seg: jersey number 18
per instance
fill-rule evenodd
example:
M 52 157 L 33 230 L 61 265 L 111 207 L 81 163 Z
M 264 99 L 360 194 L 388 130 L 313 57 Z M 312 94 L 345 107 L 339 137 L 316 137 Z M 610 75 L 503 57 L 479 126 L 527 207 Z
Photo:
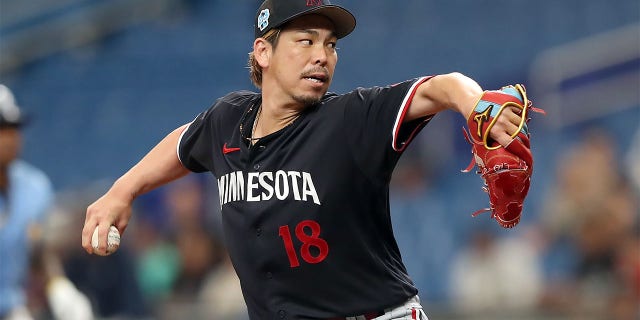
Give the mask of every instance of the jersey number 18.
M 304 220 L 295 226 L 295 235 L 302 244 L 300 248 L 300 255 L 304 261 L 310 264 L 317 264 L 324 260 L 328 254 L 329 250 L 328 243 L 323 239 L 319 237 L 321 229 L 320 225 L 316 221 L 310 220 Z M 292 240 L 292 236 L 288 225 L 279 227 L 279 235 L 283 240 L 289 261 L 292 268 L 301 266 L 300 264 L 297 253 Z M 310 235 L 304 231 L 311 230 Z M 311 248 L 315 248 L 315 255 L 312 251 Z

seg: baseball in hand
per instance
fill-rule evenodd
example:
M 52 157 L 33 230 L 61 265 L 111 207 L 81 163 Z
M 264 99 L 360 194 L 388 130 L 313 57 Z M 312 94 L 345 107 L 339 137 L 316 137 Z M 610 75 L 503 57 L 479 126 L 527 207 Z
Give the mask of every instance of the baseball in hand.
M 116 251 L 120 244 L 120 234 L 118 230 L 115 226 L 111 226 L 109 229 L 107 244 L 106 256 Z M 93 232 L 92 237 L 91 243 L 93 248 L 97 250 L 99 243 L 99 236 L 98 227 L 96 227 Z

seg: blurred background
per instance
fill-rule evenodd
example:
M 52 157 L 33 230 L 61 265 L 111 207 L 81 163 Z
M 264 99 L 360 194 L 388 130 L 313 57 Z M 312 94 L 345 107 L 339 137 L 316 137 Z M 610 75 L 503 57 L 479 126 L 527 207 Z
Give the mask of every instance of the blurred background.
M 546 1 L 506 0 L 445 0 L 370 1 L 340 0 L 359 19 L 354 33 L 339 42 L 339 61 L 331 90 L 341 94 L 358 87 L 382 86 L 424 75 L 457 71 L 472 77 L 486 89 L 497 89 L 506 84 L 524 83 L 535 105 L 547 112 L 546 116 L 532 113 L 530 126 L 536 165 L 522 221 L 515 229 L 503 230 L 487 214 L 472 218 L 471 213 L 489 204 L 478 175 L 461 173 L 471 159 L 470 147 L 460 133 L 465 119 L 449 111 L 438 115 L 411 145 L 396 170 L 392 185 L 392 219 L 403 256 L 430 319 L 638 319 L 640 315 L 640 207 L 640 0 L 568 0 Z M 58 248 L 66 275 L 89 299 L 99 319 L 246 319 L 242 297 L 221 240 L 216 180 L 208 175 L 192 175 L 138 198 L 133 219 L 118 253 L 106 258 L 85 255 L 79 244 L 85 209 L 168 132 L 189 121 L 228 91 L 252 88 L 245 65 L 253 40 L 253 20 L 259 0 L 0 0 L 0 82 L 12 89 L 18 103 L 32 120 L 24 129 L 23 159 L 42 169 L 52 180 L 57 199 L 49 220 L 47 239 Z M 31 287 L 29 307 L 38 319 L 52 316 L 36 285 Z

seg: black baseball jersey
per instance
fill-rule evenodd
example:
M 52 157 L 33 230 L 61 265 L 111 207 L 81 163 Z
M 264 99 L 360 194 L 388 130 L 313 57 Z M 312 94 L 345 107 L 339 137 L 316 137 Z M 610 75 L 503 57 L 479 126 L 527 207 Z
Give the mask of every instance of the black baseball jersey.
M 248 142 L 261 100 L 261 94 L 246 91 L 234 92 L 216 101 L 214 105 L 195 119 L 181 135 L 178 147 L 178 156 L 183 165 L 194 172 L 212 171 L 218 182 L 224 237 L 232 262 L 239 277 L 251 319 L 324 319 L 341 316 L 357 315 L 398 305 L 418 293 L 408 275 L 393 235 L 389 204 L 389 184 L 393 170 L 402 152 L 414 135 L 428 123 L 429 117 L 401 123 L 418 85 L 429 78 L 419 78 L 388 87 L 360 88 L 343 95 L 327 93 L 318 104 L 307 107 L 293 123 L 278 131 L 262 138 L 252 147 Z

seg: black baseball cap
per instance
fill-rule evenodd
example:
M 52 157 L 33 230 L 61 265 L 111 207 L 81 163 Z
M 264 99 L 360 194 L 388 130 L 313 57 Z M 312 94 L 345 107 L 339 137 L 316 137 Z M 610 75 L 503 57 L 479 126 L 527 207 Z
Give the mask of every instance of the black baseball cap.
M 331 4 L 329 0 L 265 0 L 258 10 L 256 16 L 254 30 L 255 28 L 255 38 L 261 37 L 271 29 L 279 27 L 288 22 L 298 17 L 308 14 L 317 14 L 324 15 L 333 22 L 337 38 L 343 38 L 352 32 L 355 28 L 356 20 L 353 14 L 346 9 L 340 6 Z

